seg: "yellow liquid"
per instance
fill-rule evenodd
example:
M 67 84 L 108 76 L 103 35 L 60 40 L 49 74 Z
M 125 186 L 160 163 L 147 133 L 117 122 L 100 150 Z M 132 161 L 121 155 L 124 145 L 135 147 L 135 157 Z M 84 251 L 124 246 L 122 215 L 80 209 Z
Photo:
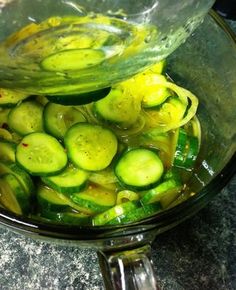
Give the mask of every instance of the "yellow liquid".
M 50 18 L 38 24 L 33 23 L 26 26 L 6 39 L 0 46 L 0 79 L 3 86 L 16 87 L 33 93 L 46 94 L 60 94 L 80 92 L 93 90 L 108 86 L 114 82 L 114 80 L 119 81 L 131 75 L 148 62 L 141 56 L 139 64 L 136 57 L 149 48 L 150 43 L 155 39 L 157 32 L 155 27 L 133 24 L 120 19 L 108 17 L 100 15 L 88 15 L 90 16 L 78 17 L 73 16 L 63 17 L 56 17 Z

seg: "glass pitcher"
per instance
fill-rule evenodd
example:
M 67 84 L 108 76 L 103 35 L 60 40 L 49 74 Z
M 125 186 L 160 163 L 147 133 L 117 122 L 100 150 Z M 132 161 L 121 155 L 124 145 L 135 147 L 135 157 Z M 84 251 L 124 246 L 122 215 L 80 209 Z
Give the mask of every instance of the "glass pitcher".
M 88 0 L 0 0 L 0 87 L 22 90 L 30 94 L 53 95 L 71 95 L 100 90 L 129 77 L 137 73 L 148 66 L 166 57 L 176 49 L 187 38 L 203 19 L 205 15 L 214 2 L 213 0 L 144 0 L 140 1 L 134 0 L 106 0 L 100 1 Z

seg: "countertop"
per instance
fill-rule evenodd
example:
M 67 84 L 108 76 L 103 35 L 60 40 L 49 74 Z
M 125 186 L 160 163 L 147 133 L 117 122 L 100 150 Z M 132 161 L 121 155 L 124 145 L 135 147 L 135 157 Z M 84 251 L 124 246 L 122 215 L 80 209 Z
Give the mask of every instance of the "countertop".
M 229 184 L 202 210 L 198 214 L 169 232 L 158 237 L 153 245 L 153 261 L 157 279 L 161 282 L 162 290 L 236 290 L 236 174 Z M 6 229 L 0 228 L 0 290 L 99 290 L 104 289 L 99 269 L 96 253 L 90 250 L 82 250 L 78 248 L 50 245 L 43 242 L 39 242 L 11 232 Z M 236 32 L 236 21 L 229 23 Z

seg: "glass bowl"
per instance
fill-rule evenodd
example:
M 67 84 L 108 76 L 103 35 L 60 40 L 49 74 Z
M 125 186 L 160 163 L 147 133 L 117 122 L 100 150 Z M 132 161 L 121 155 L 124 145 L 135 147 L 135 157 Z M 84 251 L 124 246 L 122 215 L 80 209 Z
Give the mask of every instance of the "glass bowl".
M 212 11 L 191 37 L 172 54 L 167 58 L 168 68 L 168 73 L 176 83 L 185 87 L 197 95 L 200 101 L 198 114 L 202 127 L 202 145 L 199 157 L 190 183 L 192 191 L 198 193 L 173 208 L 136 223 L 121 226 L 91 227 L 57 225 L 19 216 L 0 208 L 0 223 L 16 232 L 30 236 L 36 239 L 42 239 L 49 242 L 56 242 L 61 244 L 93 248 L 98 251 L 99 261 L 104 278 L 104 282 L 107 289 L 157 289 L 150 259 L 150 245 L 157 235 L 173 227 L 196 213 L 208 203 L 227 183 L 236 171 L 236 157 L 235 153 L 236 145 L 236 128 L 235 124 L 236 118 L 236 44 L 234 35 L 218 15 Z
M 19 89 L 35 94 L 60 95 L 76 94 L 85 92 L 98 90 L 109 86 L 136 73 L 145 67 L 165 57 L 178 47 L 199 24 L 213 3 L 213 0 L 195 0 L 187 1 L 181 0 L 177 1 L 171 0 L 144 0 L 140 1 L 132 0 L 105 0 L 101 1 L 91 0 L 59 0 L 55 1 L 49 0 L 5 0 L 0 2 L 0 43 L 0 86 Z M 76 40 L 79 34 L 80 41 Z

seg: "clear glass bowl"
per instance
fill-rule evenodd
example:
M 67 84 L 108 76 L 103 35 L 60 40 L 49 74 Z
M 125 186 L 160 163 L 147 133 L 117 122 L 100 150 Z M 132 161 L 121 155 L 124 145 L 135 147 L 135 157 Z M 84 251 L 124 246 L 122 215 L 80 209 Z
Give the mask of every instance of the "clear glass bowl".
M 213 11 L 204 21 L 189 39 L 167 58 L 169 75 L 179 84 L 194 92 L 200 99 L 198 114 L 202 127 L 202 146 L 195 170 L 191 182 L 191 190 L 198 193 L 175 207 L 139 222 L 127 225 L 108 227 L 85 227 L 57 225 L 18 216 L 0 208 L 0 223 L 5 226 L 17 232 L 36 238 L 68 245 L 75 245 L 79 247 L 91 247 L 97 249 L 105 283 L 107 289 L 122 289 L 120 285 L 126 285 L 126 289 L 157 289 L 149 257 L 149 246 L 142 246 L 150 244 L 157 235 L 173 227 L 194 214 L 206 205 L 226 184 L 236 172 L 236 128 L 235 124 L 236 118 L 236 47 L 235 36 L 220 18 Z
M 145 67 L 164 58 L 180 45 L 199 24 L 213 3 L 213 0 L 193 0 L 189 1 L 179 0 L 144 0 L 140 1 L 134 0 L 105 0 L 101 1 L 91 0 L 33 0 L 4 0 L 0 12 L 0 86 L 20 89 L 35 94 L 61 95 L 76 94 L 96 90 L 107 87 L 138 72 Z M 55 61 L 55 53 L 60 60 L 60 66 Z M 70 59 L 73 53 L 73 60 Z

